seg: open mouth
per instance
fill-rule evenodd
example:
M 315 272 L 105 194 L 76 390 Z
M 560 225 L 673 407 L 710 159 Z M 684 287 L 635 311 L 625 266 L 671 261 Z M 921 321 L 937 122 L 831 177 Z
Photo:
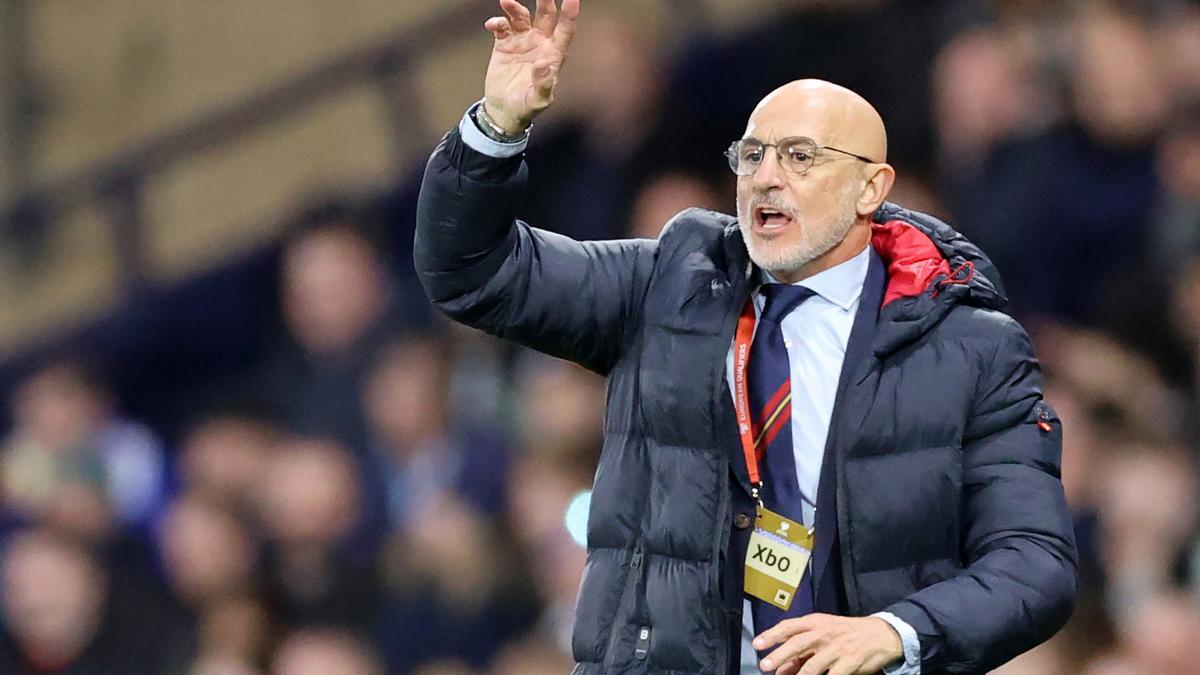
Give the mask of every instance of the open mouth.
M 761 206 L 753 208 L 753 222 L 756 228 L 766 232 L 776 231 L 785 227 L 792 222 L 792 218 L 782 211 L 771 207 Z

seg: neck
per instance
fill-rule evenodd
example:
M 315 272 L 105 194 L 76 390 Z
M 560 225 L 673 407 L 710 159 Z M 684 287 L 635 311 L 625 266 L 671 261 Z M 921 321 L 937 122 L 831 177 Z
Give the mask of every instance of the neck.
M 847 236 L 830 250 L 796 269 L 788 270 L 772 270 L 771 274 L 782 283 L 794 284 L 850 260 L 862 252 L 869 243 L 871 231 L 869 219 L 859 218 L 851 228 Z

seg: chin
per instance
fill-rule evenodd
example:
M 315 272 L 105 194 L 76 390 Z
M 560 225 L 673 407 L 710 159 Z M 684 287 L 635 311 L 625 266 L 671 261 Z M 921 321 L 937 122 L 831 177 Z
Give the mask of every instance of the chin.
M 772 273 L 793 271 L 801 267 L 813 258 L 807 250 L 799 250 L 800 246 L 794 245 L 789 247 L 777 242 L 761 240 L 746 229 L 741 229 L 743 239 L 752 262 L 760 268 Z
M 750 252 L 751 260 L 760 268 L 774 275 L 782 273 L 791 273 L 796 271 L 815 258 L 806 252 L 788 251 L 763 251 L 760 247 L 756 250 L 752 248 Z

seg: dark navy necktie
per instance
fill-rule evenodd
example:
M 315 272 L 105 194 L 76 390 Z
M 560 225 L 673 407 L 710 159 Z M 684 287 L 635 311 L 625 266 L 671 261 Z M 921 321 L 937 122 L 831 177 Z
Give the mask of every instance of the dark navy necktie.
M 791 388 L 789 360 L 781 328 L 782 319 L 801 303 L 814 295 L 813 291 L 805 287 L 781 284 L 765 284 L 758 289 L 765 299 L 750 351 L 747 379 L 751 409 L 758 415 L 756 432 L 757 446 L 760 451 L 760 470 L 764 485 L 761 497 L 767 509 L 803 524 L 802 507 L 803 501 L 796 474 L 791 427 Z M 806 615 L 814 610 L 811 576 L 806 570 L 789 610 L 785 612 L 766 602 L 751 597 L 755 634 L 761 633 L 784 619 Z

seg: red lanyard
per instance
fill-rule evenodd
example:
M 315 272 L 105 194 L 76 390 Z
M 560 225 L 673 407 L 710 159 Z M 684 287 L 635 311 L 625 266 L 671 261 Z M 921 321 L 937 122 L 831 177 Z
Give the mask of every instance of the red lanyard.
M 734 357 L 733 362 L 734 402 L 739 432 L 748 474 L 751 485 L 751 497 L 760 502 L 760 490 L 762 482 L 759 470 L 760 452 L 755 441 L 754 425 L 751 418 L 747 379 L 748 362 L 757 318 L 752 298 L 746 304 L 738 320 L 735 336 Z

